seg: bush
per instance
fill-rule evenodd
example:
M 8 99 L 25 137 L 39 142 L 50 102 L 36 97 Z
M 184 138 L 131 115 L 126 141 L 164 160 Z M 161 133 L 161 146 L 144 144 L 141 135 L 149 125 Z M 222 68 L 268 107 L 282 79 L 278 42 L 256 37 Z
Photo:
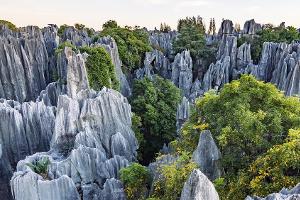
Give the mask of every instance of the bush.
M 27 165 L 36 173 L 44 177 L 45 179 L 47 176 L 48 171 L 48 167 L 50 163 L 50 162 L 49 158 L 44 158 L 42 159 L 37 161 L 33 163 L 28 163 Z
M 129 69 L 127 70 L 133 70 L 139 68 L 143 63 L 146 52 L 151 51 L 151 47 L 148 40 L 149 37 L 147 32 L 142 29 L 137 28 L 133 29 L 126 28 L 122 28 L 117 25 L 115 21 L 110 21 L 103 24 L 103 29 L 100 34 L 100 37 L 106 36 L 110 36 L 114 38 L 118 46 L 119 54 L 123 64 Z
M 135 80 L 133 87 L 133 95 L 130 100 L 132 107 L 133 112 L 141 119 L 142 127 L 141 125 L 140 132 L 144 135 L 145 143 L 141 143 L 143 163 L 148 164 L 154 158 L 155 154 L 163 147 L 164 143 L 168 143 L 175 139 L 176 133 L 176 113 L 178 104 L 181 98 L 180 91 L 173 83 L 168 80 L 155 76 L 152 82 L 150 79 L 146 78 L 142 80 Z
M 73 45 L 70 41 L 66 41 L 64 42 L 60 44 L 58 44 L 60 45 L 56 48 L 55 53 L 57 56 L 58 54 L 63 52 L 65 48 L 66 47 L 70 47 L 73 51 L 77 53 L 78 51 L 78 50 L 75 45 Z
M 121 169 L 120 172 L 120 178 L 124 185 L 126 195 L 129 200 L 140 200 L 145 199 L 147 192 L 147 187 L 149 187 L 150 183 L 150 174 L 147 168 L 137 163 L 132 163 L 129 167 Z
M 191 173 L 198 166 L 193 162 L 191 162 L 191 158 L 188 154 L 184 153 L 178 158 L 178 160 L 177 161 L 171 164 L 167 165 L 163 165 L 160 170 L 161 176 L 153 185 L 154 185 L 154 191 L 152 196 L 150 196 L 158 199 L 169 200 L 179 199 L 185 182 L 186 182 L 189 177 Z
M 3 25 L 7 26 L 10 30 L 15 31 L 19 30 L 18 29 L 15 24 L 12 23 L 8 21 L 4 20 L 0 20 L 0 24 Z
M 101 90 L 104 86 L 108 88 L 113 88 L 111 89 L 119 90 L 120 86 L 120 84 L 116 77 L 116 75 L 115 70 L 110 57 L 109 55 L 104 48 L 100 47 L 84 47 L 80 48 L 80 52 L 85 52 L 89 55 L 86 62 L 86 65 L 88 76 L 90 86 L 95 90 Z
M 237 182 L 232 186 L 232 190 L 229 194 L 229 198 L 237 195 L 244 197 L 248 194 L 262 196 L 279 191 L 283 188 L 288 188 L 293 187 L 300 182 L 300 130 L 290 130 L 289 135 L 284 144 L 276 145 L 269 150 L 250 165 L 249 169 L 241 174 Z M 244 188 L 241 193 L 240 188 Z

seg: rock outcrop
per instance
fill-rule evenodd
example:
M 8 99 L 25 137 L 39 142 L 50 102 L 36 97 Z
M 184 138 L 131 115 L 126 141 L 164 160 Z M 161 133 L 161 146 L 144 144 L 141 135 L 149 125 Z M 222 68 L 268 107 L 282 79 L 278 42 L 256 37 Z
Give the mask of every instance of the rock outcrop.
M 296 200 L 300 199 L 300 182 L 299 184 L 294 187 L 294 188 L 290 190 L 286 189 L 283 189 L 278 193 L 271 194 L 264 198 L 256 197 L 252 197 L 248 196 L 245 200 Z
M 189 118 L 190 114 L 190 105 L 191 107 L 189 100 L 185 97 L 183 97 L 181 103 L 178 105 L 176 117 L 176 121 L 177 133 L 179 133 L 182 126 Z
M 8 200 L 10 196 L 9 186 L 8 184 L 16 165 L 18 161 L 25 158 L 25 156 L 41 151 L 46 151 L 49 149 L 50 143 L 54 128 L 55 114 L 55 108 L 46 106 L 43 102 L 28 102 L 21 104 L 15 101 L 1 99 L 0 102 L 0 144 L 1 148 L 0 171 L 0 191 L 2 192 L 1 197 Z
M 65 95 L 59 96 L 54 132 L 51 142 L 51 150 L 46 153 L 38 153 L 23 160 L 18 163 L 17 170 L 11 180 L 11 185 L 14 197 L 18 200 L 29 200 L 54 199 L 58 200 L 79 199 L 80 196 L 83 200 L 98 199 L 125 199 L 125 196 L 122 185 L 117 179 L 119 170 L 123 167 L 125 167 L 136 158 L 137 141 L 131 128 L 131 109 L 126 98 L 116 91 L 105 88 L 98 93 L 93 91 L 85 90 L 79 92 L 75 99 Z M 28 165 L 28 163 L 35 164 L 38 160 L 48 159 L 49 163 L 48 170 L 44 176 L 37 174 Z M 24 190 L 29 191 L 24 194 Z
M 126 77 L 122 71 L 122 63 L 120 59 L 117 45 L 114 39 L 109 36 L 108 37 L 104 37 L 99 39 L 97 42 L 100 46 L 104 47 L 110 56 L 112 60 L 112 62 L 115 67 L 116 76 L 118 80 L 120 83 L 120 90 L 123 96 L 124 95 L 126 97 L 131 96 L 132 92 Z
M 153 47 L 156 49 L 163 51 L 163 52 L 168 58 L 172 53 L 173 49 L 172 48 L 172 43 L 175 38 L 176 40 L 177 34 L 177 32 L 175 31 L 171 31 L 167 33 L 162 33 L 150 32 L 149 41 L 152 47 Z
M 246 21 L 244 25 L 243 32 L 241 33 L 248 35 L 254 35 L 258 32 L 262 30 L 262 25 L 257 23 L 256 23 L 254 19 L 252 19 L 247 21 Z
M 193 156 L 193 160 L 197 163 L 201 170 L 209 179 L 213 181 L 214 180 L 221 177 L 221 168 L 220 164 L 221 158 L 221 153 L 216 145 L 214 140 L 210 131 L 201 131 L 198 146 L 196 150 L 194 151 Z
M 88 46 L 91 44 L 92 40 L 89 36 L 86 30 L 85 29 L 81 30 L 77 30 L 77 29 L 71 26 L 66 28 L 62 36 L 61 37 L 61 41 L 64 42 L 68 41 L 72 44 L 76 46 Z
M 180 200 L 219 200 L 219 197 L 217 192 L 212 182 L 199 170 L 195 169 L 191 174 L 186 183 L 185 181 L 184 187 L 182 191 Z
M 184 96 L 189 97 L 191 90 L 193 79 L 193 71 L 192 73 L 193 66 L 192 57 L 191 59 L 190 52 L 188 51 L 184 51 L 181 53 L 176 55 L 174 62 L 172 65 L 172 77 L 171 79 L 174 84 L 180 89 L 182 90 Z
M 0 77 L 0 97 L 2 98 L 14 100 L 21 102 L 33 100 L 37 97 L 42 90 L 46 88 L 51 71 L 49 68 L 49 60 L 46 46 L 42 32 L 38 27 L 32 26 L 25 27 L 20 29 L 19 32 L 13 32 L 0 24 L 0 70 L 1 68 Z
M 223 20 L 220 28 L 219 31 L 218 35 L 222 37 L 224 35 L 230 35 L 235 33 L 235 28 L 234 30 L 233 22 L 230 20 Z

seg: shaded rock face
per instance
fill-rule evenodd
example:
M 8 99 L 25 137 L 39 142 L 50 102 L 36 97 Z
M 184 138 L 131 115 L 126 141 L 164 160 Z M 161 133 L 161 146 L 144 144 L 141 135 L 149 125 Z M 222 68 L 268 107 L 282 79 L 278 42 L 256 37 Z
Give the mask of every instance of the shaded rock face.
M 285 91 L 285 94 L 289 96 L 296 95 L 300 95 L 300 75 L 299 77 L 300 71 L 299 65 L 300 59 L 300 44 L 296 43 L 289 45 L 285 43 L 264 43 L 263 48 L 262 54 L 262 58 L 259 65 L 258 74 L 258 78 L 265 81 L 273 83 L 281 90 Z
M 221 177 L 221 168 L 220 166 L 221 154 L 214 140 L 210 131 L 201 131 L 198 146 L 196 150 L 194 151 L 193 156 L 193 160 L 200 166 L 201 170 L 209 179 L 213 181 L 214 180 Z
M 53 200 L 78 199 L 125 199 L 125 196 L 122 185 L 118 180 L 118 173 L 121 168 L 128 166 L 130 162 L 134 161 L 136 157 L 137 142 L 131 127 L 131 108 L 126 98 L 116 91 L 105 88 L 98 93 L 88 90 L 84 90 L 78 93 L 75 99 L 65 95 L 59 96 L 54 132 L 51 142 L 51 150 L 46 153 L 38 153 L 19 162 L 17 166 L 17 170 L 11 180 L 11 185 L 14 197 L 18 200 L 36 200 L 49 199 Z M 44 158 L 48 158 L 50 162 L 47 173 L 48 180 L 33 172 L 27 163 L 33 163 Z M 23 193 L 25 189 L 29 193 Z
M 38 27 L 30 26 L 23 28 L 21 28 L 19 32 L 13 32 L 1 25 L 0 30 L 0 97 L 7 99 L 16 100 L 20 102 L 34 100 L 46 86 L 50 78 L 49 60 L 46 45 L 41 31 Z
M 150 33 L 149 40 L 150 44 L 156 49 L 163 51 L 163 52 L 168 58 L 172 53 L 172 43 L 175 38 L 176 40 L 177 34 L 177 32 L 176 31 L 172 31 L 168 33 L 156 33 L 154 32 Z
M 76 28 L 72 27 L 68 27 L 64 32 L 61 38 L 62 43 L 63 42 L 68 41 L 72 43 L 73 45 L 78 46 L 89 46 L 91 44 L 92 40 L 89 36 L 86 30 L 77 30 Z
M 189 100 L 185 97 L 184 96 L 180 104 L 178 105 L 176 117 L 176 121 L 177 133 L 179 133 L 181 128 L 185 122 L 189 119 L 190 113 L 190 105 L 191 107 Z
M 299 200 L 300 198 L 300 183 L 297 185 L 292 189 L 291 190 L 285 189 L 282 190 L 278 193 L 271 194 L 264 198 L 258 197 L 252 197 L 248 196 L 245 200 Z
M 126 77 L 122 71 L 122 63 L 120 59 L 117 45 L 114 39 L 109 36 L 108 37 L 104 37 L 99 39 L 97 43 L 101 45 L 100 46 L 104 47 L 110 56 L 112 60 L 113 65 L 115 66 L 115 70 L 118 81 L 119 79 L 121 92 L 125 97 L 127 97 L 131 96 L 132 92 L 129 84 Z
M 55 114 L 54 108 L 48 107 L 42 102 L 32 102 L 20 104 L 20 103 L 10 100 L 0 99 L 0 118 L 1 116 L 0 125 L 0 144 L 1 148 L 0 171 L 0 189 L 1 197 L 8 200 L 10 197 L 9 185 L 8 184 L 16 165 L 18 161 L 25 158 L 25 156 L 41 151 L 45 151 L 49 149 L 50 143 L 54 128 Z
M 199 170 L 195 169 L 191 174 L 186 183 L 185 181 L 184 187 L 182 191 L 180 200 L 219 200 L 219 197 L 217 192 L 212 182 Z
M 87 55 L 77 54 L 69 47 L 66 47 L 63 52 L 58 55 L 57 62 L 57 66 L 58 82 L 62 85 L 66 85 L 66 90 L 67 94 L 71 97 L 76 97 L 77 93 L 82 90 L 88 89 L 89 88 L 87 71 L 86 72 L 85 63 L 85 59 Z
M 219 31 L 218 35 L 220 36 L 234 34 L 235 32 L 233 25 L 233 22 L 230 20 L 223 20 L 223 21 L 219 30 Z
M 146 77 L 150 78 L 155 74 L 157 74 L 167 79 L 171 79 L 172 71 L 171 65 L 169 60 L 161 51 L 157 50 L 153 50 L 152 52 L 147 52 L 145 56 L 144 64 L 144 68 L 142 68 L 138 69 L 135 73 L 137 79 L 142 79 L 140 78 Z
M 255 35 L 258 32 L 262 30 L 262 25 L 257 23 L 256 23 L 254 19 L 252 19 L 250 20 L 245 22 L 243 30 L 243 34 L 251 35 Z
M 191 56 L 189 51 L 185 51 L 180 54 L 178 53 L 176 56 L 172 65 L 172 77 L 171 79 L 174 84 L 180 89 L 182 90 L 184 96 L 189 97 L 193 79 L 193 71 L 192 73 L 193 64 Z

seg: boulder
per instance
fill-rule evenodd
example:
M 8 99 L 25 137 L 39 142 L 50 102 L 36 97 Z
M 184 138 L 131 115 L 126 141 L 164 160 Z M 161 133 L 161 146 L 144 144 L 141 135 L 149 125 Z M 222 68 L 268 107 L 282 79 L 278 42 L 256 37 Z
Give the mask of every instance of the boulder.
M 196 169 L 191 173 L 191 174 L 188 180 L 185 182 L 184 187 L 182 191 L 180 200 L 219 200 L 219 197 L 217 192 L 213 184 L 200 170 Z
M 194 151 L 192 159 L 193 159 L 195 163 L 197 163 L 201 170 L 209 179 L 213 181 L 214 180 L 221 177 L 221 168 L 220 164 L 221 160 L 221 154 L 214 140 L 210 131 L 206 130 L 207 131 L 202 131 L 200 134 L 199 142 L 196 150 Z

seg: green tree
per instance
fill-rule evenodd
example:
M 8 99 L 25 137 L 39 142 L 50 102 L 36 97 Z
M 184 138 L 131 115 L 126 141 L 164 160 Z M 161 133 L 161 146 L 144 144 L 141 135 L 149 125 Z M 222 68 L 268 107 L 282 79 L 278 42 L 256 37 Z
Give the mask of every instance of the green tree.
M 122 28 L 117 25 L 115 21 L 109 21 L 103 25 L 103 29 L 101 33 L 100 32 L 100 37 L 106 36 L 110 36 L 114 38 L 118 46 L 119 54 L 123 64 L 126 66 L 127 70 L 133 70 L 139 68 L 143 63 L 144 58 L 146 52 L 151 51 L 151 47 L 148 40 L 149 37 L 147 32 L 137 27 L 133 29 L 129 28 Z
M 120 180 L 123 182 L 126 195 L 127 195 L 127 199 L 132 200 L 141 200 L 145 199 L 147 193 L 147 189 L 150 185 L 150 174 L 149 170 L 145 167 L 137 163 L 134 163 L 129 166 L 120 170 Z
M 86 66 L 88 75 L 89 83 L 92 88 L 96 90 L 101 90 L 104 86 L 108 88 L 113 88 L 111 89 L 119 90 L 120 86 L 120 84 L 116 77 L 116 75 L 115 70 L 110 57 L 109 55 L 104 48 L 100 47 L 84 47 L 80 48 L 80 52 L 85 52 L 89 55 L 86 62 Z
M 180 94 L 180 90 L 171 82 L 165 79 L 155 76 L 152 82 L 150 79 L 146 78 L 142 80 L 135 80 L 133 87 L 133 95 L 131 99 L 132 110 L 135 114 L 141 118 L 142 125 L 140 131 L 143 135 L 146 142 L 140 145 L 143 150 L 142 155 L 142 162 L 147 164 L 154 158 L 155 154 L 162 148 L 164 143 L 168 143 L 175 139 L 176 133 L 176 112 L 178 104 L 181 98 Z
M 73 26 L 78 30 L 82 30 L 85 29 L 85 25 L 83 24 L 77 23 Z
M 18 29 L 16 26 L 16 25 L 11 22 L 5 20 L 1 20 L 0 18 L 0 24 L 3 25 L 7 26 L 10 30 L 15 31 L 19 30 Z
M 249 194 L 260 196 L 265 196 L 271 193 L 277 192 L 284 188 L 288 188 L 293 187 L 300 182 L 300 130 L 293 130 L 291 129 L 285 143 L 278 145 L 274 146 L 264 154 L 259 157 L 255 162 L 253 162 L 249 168 L 239 175 L 238 180 L 233 183 L 230 191 L 228 195 L 229 199 L 237 199 L 238 196 L 240 199 L 244 198 Z
M 165 23 L 161 23 L 160 28 L 160 32 L 162 32 L 167 33 L 171 31 L 171 27 L 167 24 Z

